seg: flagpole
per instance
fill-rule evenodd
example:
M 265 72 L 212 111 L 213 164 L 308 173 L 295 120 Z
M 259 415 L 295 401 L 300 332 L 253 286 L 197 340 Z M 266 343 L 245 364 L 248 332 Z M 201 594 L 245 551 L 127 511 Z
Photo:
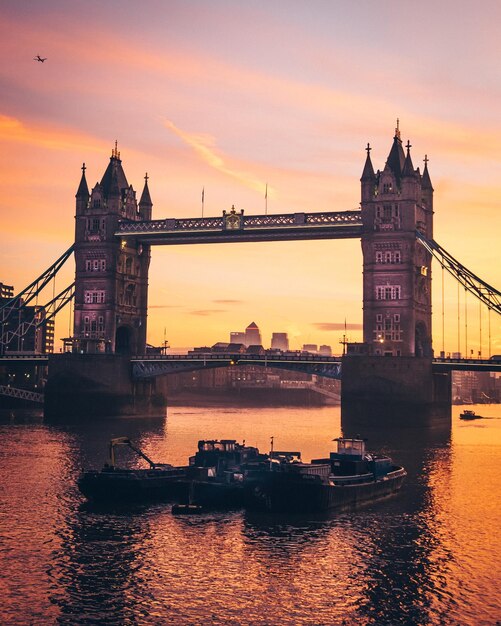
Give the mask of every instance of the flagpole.
M 204 188 L 203 186 L 201 199 L 202 203 L 202 219 L 204 216 Z
M 267 184 L 266 182 L 265 195 L 265 215 L 267 215 L 267 200 L 268 196 L 267 189 Z

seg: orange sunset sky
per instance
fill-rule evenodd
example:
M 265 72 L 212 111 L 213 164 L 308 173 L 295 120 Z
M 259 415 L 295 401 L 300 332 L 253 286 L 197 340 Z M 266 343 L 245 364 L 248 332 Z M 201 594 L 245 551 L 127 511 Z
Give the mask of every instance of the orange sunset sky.
M 383 169 L 398 116 L 404 144 L 409 138 L 414 166 L 419 168 L 426 153 L 435 194 L 435 239 L 468 268 L 499 290 L 501 283 L 501 74 L 499 70 L 501 5 L 497 0 L 421 2 L 354 0 L 253 0 L 43 1 L 3 0 L 0 25 L 0 209 L 1 223 L 0 280 L 20 291 L 73 243 L 75 197 L 84 161 L 90 188 L 102 177 L 116 139 L 126 176 L 139 195 L 148 171 L 154 218 L 201 216 L 201 188 L 205 189 L 205 216 L 218 215 L 233 204 L 247 214 L 264 214 L 266 183 L 268 187 L 268 213 L 358 209 L 366 143 L 371 142 L 374 169 Z M 362 257 L 359 239 L 309 242 L 257 243 L 153 248 L 150 275 L 148 342 L 159 345 L 166 337 L 174 348 L 229 341 L 229 331 L 242 330 L 253 320 L 259 325 L 267 348 L 273 331 L 288 332 L 293 349 L 305 343 L 330 344 L 338 354 L 345 318 L 350 340 L 361 340 L 362 304 Z M 434 350 L 501 353 L 501 327 L 499 315 L 488 316 L 469 295 L 467 335 L 461 319 L 458 339 L 457 289 L 451 278 L 444 281 L 446 332 L 442 337 L 441 270 L 434 264 Z M 67 308 L 56 321 L 56 340 L 70 333 Z M 73 281 L 73 260 L 57 277 L 57 291 Z M 33 60 L 37 53 L 48 59 L 43 64 Z

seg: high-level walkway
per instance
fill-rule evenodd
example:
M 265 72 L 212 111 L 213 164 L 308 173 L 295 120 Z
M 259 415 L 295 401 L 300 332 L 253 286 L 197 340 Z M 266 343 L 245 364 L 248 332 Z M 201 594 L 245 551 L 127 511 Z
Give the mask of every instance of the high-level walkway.
M 143 221 L 122 221 L 115 235 L 123 240 L 130 238 L 152 245 L 172 245 L 202 243 L 263 241 L 350 238 L 360 238 L 362 231 L 361 210 L 350 210 L 352 211 L 280 214 L 268 215 L 246 215 L 234 211 L 219 217 L 177 219 L 173 218 Z

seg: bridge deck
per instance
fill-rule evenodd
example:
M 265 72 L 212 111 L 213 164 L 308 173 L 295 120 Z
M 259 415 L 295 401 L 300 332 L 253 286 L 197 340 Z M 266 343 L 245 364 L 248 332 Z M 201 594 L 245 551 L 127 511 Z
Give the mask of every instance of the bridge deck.
M 326 239 L 331 238 L 359 238 L 362 233 L 361 211 L 357 210 L 352 211 L 334 212 L 302 213 L 246 216 L 236 213 L 215 217 L 182 219 L 170 218 L 158 220 L 131 222 L 122 221 L 115 235 L 124 239 L 132 237 L 150 245 L 170 245 L 204 243 L 285 240 Z M 228 222 L 228 217 L 233 217 L 235 222 Z
M 268 354 L 212 353 L 200 353 L 157 355 L 135 355 L 130 357 L 131 363 L 175 363 L 185 362 L 205 364 L 209 363 L 225 365 L 240 364 L 257 364 L 270 366 L 291 363 L 316 364 L 329 366 L 340 365 L 342 358 L 337 356 L 328 357 L 312 354 Z M 433 371 L 478 371 L 501 372 L 501 359 L 459 359 L 433 358 L 432 363 Z M 59 354 L 10 354 L 0 355 L 0 364 L 19 363 L 48 364 L 49 357 L 58 358 Z M 89 355 L 81 354 L 83 360 Z

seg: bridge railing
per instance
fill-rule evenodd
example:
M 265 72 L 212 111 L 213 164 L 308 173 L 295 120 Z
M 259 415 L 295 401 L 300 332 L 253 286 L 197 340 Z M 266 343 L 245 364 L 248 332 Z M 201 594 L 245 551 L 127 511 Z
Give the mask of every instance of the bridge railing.
M 49 356 L 48 354 L 37 354 L 21 353 L 17 354 L 13 353 L 7 353 L 0 356 L 0 362 L 48 362 Z
M 353 225 L 362 225 L 360 209 L 340 212 L 325 212 L 259 215 L 239 215 L 241 229 L 255 229 L 279 227 L 294 227 L 340 225 L 344 224 Z M 137 221 L 122 221 L 119 226 L 118 235 L 149 233 L 154 232 L 183 232 L 193 230 L 225 230 L 225 217 L 220 217 L 179 219 L 175 218 L 168 218 L 159 220 Z
M 137 355 L 131 357 L 131 361 L 160 361 L 197 360 L 234 360 L 235 362 L 242 361 L 265 361 L 272 362 L 274 361 L 281 362 L 289 360 L 294 361 L 305 361 L 335 363 L 340 362 L 340 357 L 332 356 L 331 357 L 312 354 L 305 354 L 301 355 L 295 354 L 262 354 L 230 353 L 214 353 L 202 352 L 200 353 L 160 355 Z

